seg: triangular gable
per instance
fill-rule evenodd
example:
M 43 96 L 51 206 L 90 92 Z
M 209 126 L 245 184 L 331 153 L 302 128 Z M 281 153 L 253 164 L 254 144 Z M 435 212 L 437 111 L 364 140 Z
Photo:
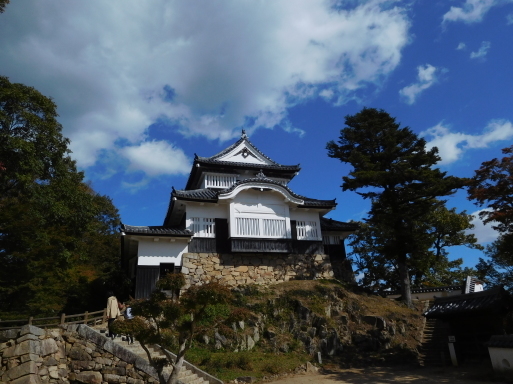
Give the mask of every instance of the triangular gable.
M 216 161 L 225 162 L 247 163 L 250 164 L 275 165 L 276 163 L 271 160 L 267 158 L 262 154 L 247 140 L 243 140 L 224 154 L 223 152 L 219 157 L 215 156 L 213 157 Z

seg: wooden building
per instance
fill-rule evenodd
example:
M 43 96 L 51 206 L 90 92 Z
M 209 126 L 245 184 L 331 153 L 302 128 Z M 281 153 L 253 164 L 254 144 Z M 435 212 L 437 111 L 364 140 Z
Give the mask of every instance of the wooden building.
M 423 315 L 428 319 L 438 319 L 440 327 L 444 329 L 446 341 L 447 343 L 450 335 L 456 348 L 456 352 L 459 362 L 488 359 L 488 352 L 487 343 L 493 335 L 511 334 L 513 330 L 511 320 L 512 298 L 501 286 L 492 289 L 448 297 L 437 297 L 433 304 Z M 449 356 L 448 349 L 445 356 Z
M 212 157 L 200 157 L 196 155 L 186 186 L 183 190 L 172 190 L 170 203 L 162 226 L 134 226 L 122 224 L 121 231 L 123 262 L 126 269 L 135 282 L 135 294 L 137 298 L 146 297 L 154 287 L 156 280 L 165 273 L 181 270 L 189 279 L 188 284 L 200 283 L 216 279 L 234 285 L 238 284 L 278 282 L 296 278 L 332 277 L 335 273 L 340 278 L 351 274 L 345 261 L 344 238 L 357 229 L 356 224 L 340 222 L 322 217 L 336 208 L 336 200 L 319 200 L 295 194 L 287 185 L 300 171 L 300 165 L 282 165 L 269 158 L 253 145 L 243 130 L 240 140 Z

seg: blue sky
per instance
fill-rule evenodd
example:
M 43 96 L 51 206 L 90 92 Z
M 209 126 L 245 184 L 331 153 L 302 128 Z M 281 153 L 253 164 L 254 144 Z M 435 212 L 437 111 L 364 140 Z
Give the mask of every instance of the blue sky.
M 470 177 L 483 161 L 502 156 L 500 149 L 512 144 L 513 132 L 513 77 L 512 64 L 513 30 L 513 0 L 475 0 L 343 1 L 302 0 L 244 1 L 239 0 L 185 1 L 156 0 L 66 1 L 13 0 L 0 17 L 0 74 L 38 89 L 57 103 L 64 134 L 72 140 L 73 156 L 96 191 L 111 196 L 125 223 L 133 225 L 162 225 L 172 187 L 184 188 L 194 154 L 209 157 L 236 141 L 244 127 L 253 143 L 271 158 L 282 164 L 301 164 L 303 170 L 289 186 L 297 193 L 319 199 L 337 198 L 338 208 L 329 216 L 342 221 L 362 219 L 370 206 L 353 192 L 341 192 L 341 177 L 349 172 L 350 167 L 326 156 L 325 143 L 338 137 L 346 115 L 356 113 L 365 106 L 383 109 L 440 149 L 442 169 L 453 175 Z M 479 209 L 466 199 L 466 192 L 458 192 L 447 205 L 472 213 Z M 465 265 L 474 266 L 481 252 L 456 249 L 451 255 L 465 258 Z M 494 239 L 495 233 L 476 220 L 476 233 L 483 244 Z

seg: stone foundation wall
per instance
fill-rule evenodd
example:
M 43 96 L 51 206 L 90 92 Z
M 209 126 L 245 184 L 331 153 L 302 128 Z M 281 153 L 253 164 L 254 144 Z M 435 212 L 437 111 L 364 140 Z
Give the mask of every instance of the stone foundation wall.
M 240 254 L 194 253 L 184 253 L 182 261 L 182 273 L 186 274 L 187 282 L 186 289 L 192 285 L 205 283 L 211 281 L 218 281 L 232 286 L 248 284 L 274 284 L 296 279 L 310 279 L 333 278 L 334 276 L 329 256 L 322 254 L 313 255 L 299 254 L 274 254 L 270 253 Z
M 63 329 L 44 330 L 30 325 L 26 325 L 20 329 L 14 330 L 0 331 L 0 383 L 25 384 L 69 383 L 74 382 L 95 384 L 108 383 L 121 383 L 134 384 L 157 383 L 155 370 L 149 365 L 147 361 L 125 349 L 85 325 L 70 325 Z

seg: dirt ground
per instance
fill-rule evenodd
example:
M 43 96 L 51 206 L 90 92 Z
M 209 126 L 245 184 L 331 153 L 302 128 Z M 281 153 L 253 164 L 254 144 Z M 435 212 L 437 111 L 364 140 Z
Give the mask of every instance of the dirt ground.
M 491 382 L 497 384 L 508 383 L 504 381 L 495 380 L 490 367 L 474 367 L 451 367 L 429 368 L 395 367 L 397 368 L 379 368 L 375 367 L 362 369 L 327 369 L 318 373 L 310 373 L 282 378 L 266 384 L 365 384 L 371 383 L 376 384 L 405 383 L 410 384 L 441 384 L 445 383 L 450 384 L 480 384 Z

